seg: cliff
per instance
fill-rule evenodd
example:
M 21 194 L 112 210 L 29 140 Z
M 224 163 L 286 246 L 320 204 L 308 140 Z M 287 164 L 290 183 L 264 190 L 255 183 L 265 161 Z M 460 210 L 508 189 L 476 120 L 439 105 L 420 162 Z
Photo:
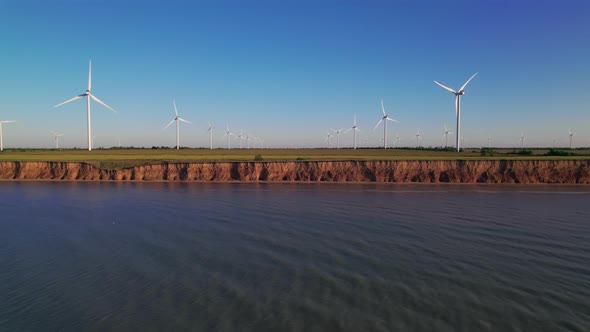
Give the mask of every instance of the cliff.
M 319 182 L 393 182 L 402 183 L 415 182 L 436 183 L 440 182 L 451 183 L 577 183 L 590 184 L 590 160 L 535 161 L 501 160 L 473 160 L 467 161 L 455 160 L 453 161 L 309 161 L 287 162 L 215 162 L 193 163 L 165 163 L 141 166 L 118 170 L 108 170 L 99 168 L 87 163 L 71 162 L 0 162 L 0 179 L 9 180 L 29 179 L 34 180 L 148 181 L 292 181 Z

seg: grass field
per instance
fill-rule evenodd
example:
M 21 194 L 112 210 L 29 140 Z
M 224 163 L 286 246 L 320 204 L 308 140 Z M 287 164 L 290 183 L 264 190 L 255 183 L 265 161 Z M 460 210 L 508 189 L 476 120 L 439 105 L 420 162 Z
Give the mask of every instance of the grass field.
M 164 162 L 193 162 L 254 161 L 256 155 L 260 155 L 264 161 L 328 160 L 569 160 L 590 159 L 590 149 L 580 149 L 572 150 L 573 156 L 544 156 L 548 149 L 537 149 L 532 151 L 533 155 L 523 156 L 512 154 L 513 149 L 500 149 L 494 150 L 494 156 L 481 156 L 479 149 L 468 149 L 460 153 L 448 151 L 434 150 L 388 149 L 287 149 L 216 149 L 212 150 L 204 149 L 98 149 L 90 152 L 85 150 L 6 150 L 0 153 L 0 161 L 53 161 L 86 162 L 94 164 L 102 168 L 122 168 Z

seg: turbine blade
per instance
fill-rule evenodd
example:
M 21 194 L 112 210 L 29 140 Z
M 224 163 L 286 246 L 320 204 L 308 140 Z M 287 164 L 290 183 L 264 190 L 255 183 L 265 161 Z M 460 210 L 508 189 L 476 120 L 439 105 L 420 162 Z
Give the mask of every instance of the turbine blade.
M 351 128 L 347 129 L 347 130 L 342 133 L 345 134 L 351 130 L 353 129 Z
M 384 117 L 387 116 L 385 112 L 384 107 L 383 99 L 381 99 L 382 112 Z
M 70 102 L 81 98 L 85 96 L 85 94 L 81 94 L 83 95 L 79 95 L 72 98 L 61 103 L 54 106 L 54 107 L 58 107 L 62 105 L 66 104 Z
M 434 81 L 436 84 L 452 93 L 456 94 L 457 92 L 450 88 L 436 81 Z
M 173 100 L 174 110 L 177 117 L 179 115 L 177 111 L 177 107 L 176 106 L 174 98 Z
M 393 122 L 399 122 L 397 120 L 389 117 L 388 117 L 385 119 Z
M 91 94 L 89 94 L 91 98 L 105 107 L 114 112 L 116 112 L 116 111 L 93 95 Z
M 355 129 L 356 131 L 361 132 L 360 129 L 356 128 Z
M 91 89 L 91 58 L 89 61 L 89 68 L 88 85 L 88 91 L 92 90 Z
M 374 130 L 380 125 L 383 120 L 383 118 L 379 120 L 379 121 L 375 126 L 373 130 Z
M 167 128 L 172 124 L 173 124 L 175 120 L 172 120 L 171 122 L 166 125 L 163 129 L 163 130 Z
M 186 123 L 192 124 L 193 123 L 189 121 L 181 118 L 179 116 L 178 120 L 179 120 Z
M 467 85 L 478 73 L 477 72 L 467 80 L 460 89 L 459 91 L 463 91 L 464 89 Z

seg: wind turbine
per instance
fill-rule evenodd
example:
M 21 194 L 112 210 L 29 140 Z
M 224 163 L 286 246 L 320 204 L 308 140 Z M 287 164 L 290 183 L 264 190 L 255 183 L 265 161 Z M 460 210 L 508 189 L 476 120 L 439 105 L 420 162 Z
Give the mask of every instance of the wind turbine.
M 351 130 L 353 130 L 354 150 L 355 149 L 357 148 L 356 132 L 358 131 L 359 133 L 360 131 L 358 128 L 356 119 L 356 115 L 355 114 L 354 119 L 353 126 L 344 132 L 345 133 L 346 133 Z
M 241 129 L 240 128 L 240 133 L 241 134 L 237 135 L 237 137 L 239 140 L 240 145 L 240 149 L 242 149 L 242 143 L 245 138 L 244 138 L 243 134 L 243 130 Z
M 212 126 L 208 121 L 208 129 L 207 131 L 209 132 L 210 140 L 210 150 L 214 149 L 212 147 L 212 138 L 214 126 Z
M 520 142 L 521 140 L 521 149 L 524 149 L 524 143 L 525 137 L 524 133 L 521 133 Z
M 328 130 L 327 132 L 327 136 L 326 140 L 328 144 L 328 148 L 331 148 L 331 139 L 332 135 Z
M 247 135 L 246 133 L 246 137 L 245 137 L 247 145 L 247 149 L 250 149 L 250 142 L 251 138 L 248 133 Z
M 461 87 L 458 92 L 436 81 L 434 81 L 435 83 L 445 89 L 454 94 L 455 94 L 456 98 L 456 113 L 457 123 L 456 132 L 457 130 L 456 139 L 456 146 L 458 153 L 460 150 L 460 139 L 461 135 L 460 128 L 460 105 L 461 97 L 465 92 L 464 90 L 467 85 L 478 73 L 477 72 L 467 80 Z
M 488 136 L 487 140 L 488 142 L 488 147 L 487 145 L 489 151 L 490 147 L 491 136 Z
M 226 135 L 228 139 L 228 147 L 226 148 L 230 149 L 231 147 L 231 138 L 232 134 L 234 136 L 236 135 L 232 133 L 229 128 L 229 124 L 227 124 L 226 128 L 227 130 L 225 136 L 224 134 L 224 138 Z
M 555 148 L 556 140 L 558 140 L 554 137 L 552 140 L 553 145 L 551 146 L 554 148 Z
M 444 131 L 445 129 L 443 136 L 445 139 L 445 148 L 449 147 L 448 146 L 448 135 L 453 133 L 451 132 L 447 129 L 446 124 L 444 126 Z
M 14 120 L 0 120 L 0 151 L 3 151 L 3 140 L 2 125 L 5 123 L 12 123 L 17 122 Z
M 395 148 L 397 144 L 400 140 L 400 138 L 399 134 L 396 134 L 396 138 L 393 145 Z
M 92 99 L 110 110 L 116 112 L 114 109 L 104 103 L 91 93 L 91 61 L 90 59 L 89 66 L 88 87 L 85 93 L 81 94 L 54 106 L 54 107 L 58 107 L 62 105 L 66 104 L 72 101 L 85 97 L 87 98 L 87 126 L 88 146 L 88 150 L 91 151 L 92 147 L 91 121 L 90 100 Z
M 168 128 L 172 123 L 176 122 L 176 147 L 177 151 L 180 147 L 179 138 L 179 123 L 180 121 L 191 124 L 191 122 L 187 120 L 183 119 L 179 116 L 175 102 L 174 98 L 173 100 L 173 104 L 175 113 L 175 118 L 170 122 L 162 129 L 164 129 Z
M 574 134 L 572 130 L 573 129 L 569 129 L 569 148 L 572 149 L 572 142 Z
M 336 134 L 337 142 L 337 149 L 339 149 L 339 137 L 340 133 L 345 129 L 340 129 L 338 130 L 330 129 Z
M 53 131 L 50 132 L 53 134 L 55 142 L 56 142 L 56 149 L 59 149 L 59 137 L 63 136 L 63 134 L 59 134 Z
M 420 129 L 418 129 L 418 130 L 415 136 L 416 136 L 417 142 L 417 147 L 420 147 L 420 141 L 421 137 L 420 133 Z
M 388 148 L 387 147 L 387 121 L 398 122 L 398 121 L 392 118 L 387 115 L 384 109 L 383 99 L 381 99 L 381 103 L 383 116 L 380 120 L 376 125 L 373 130 L 375 130 L 379 125 L 382 121 L 384 124 L 384 139 L 383 137 L 384 149 Z

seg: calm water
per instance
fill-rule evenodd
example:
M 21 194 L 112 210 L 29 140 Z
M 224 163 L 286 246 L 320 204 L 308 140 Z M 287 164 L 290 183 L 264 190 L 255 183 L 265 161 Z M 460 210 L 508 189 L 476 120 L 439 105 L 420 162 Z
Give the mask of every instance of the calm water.
M 297 184 L 47 183 L 2 182 L 0 186 L 0 331 L 590 331 L 590 187 L 544 186 L 328 185 Z

